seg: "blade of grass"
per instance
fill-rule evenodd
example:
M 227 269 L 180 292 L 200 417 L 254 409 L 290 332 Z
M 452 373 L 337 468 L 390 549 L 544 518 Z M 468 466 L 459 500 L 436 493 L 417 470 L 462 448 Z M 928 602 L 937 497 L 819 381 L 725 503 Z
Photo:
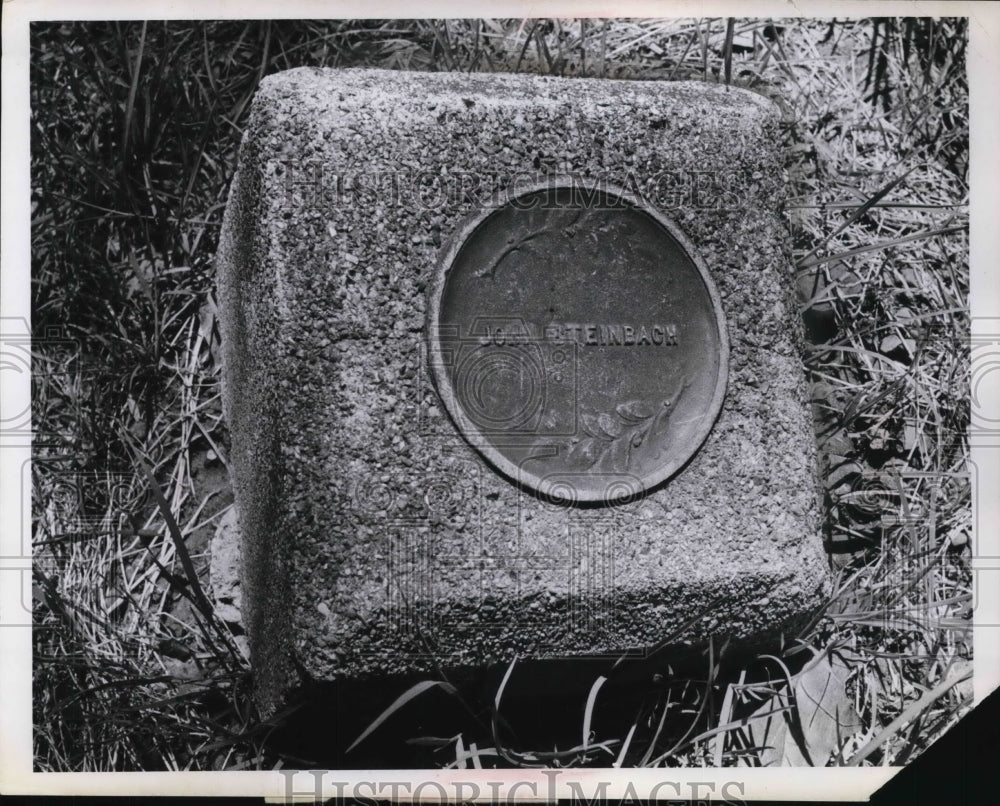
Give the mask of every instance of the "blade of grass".
M 786 714 L 793 706 L 785 705 L 764 712 L 752 714 L 729 722 L 707 730 L 691 738 L 685 745 L 691 745 L 709 738 L 717 737 L 739 728 L 743 728 L 758 720 L 770 717 L 779 714 Z M 715 762 L 715 766 L 721 766 L 721 752 Z
M 451 683 L 436 681 L 421 681 L 408 689 L 398 697 L 370 723 L 344 752 L 349 753 L 381 726 L 387 720 L 409 702 L 424 693 L 435 688 L 440 688 L 450 695 L 454 695 L 458 692 Z
M 637 767 L 646 767 L 656 747 L 665 724 L 667 714 L 671 706 L 671 701 L 670 692 L 668 691 L 665 699 L 656 730 Z
M 719 718 L 720 723 L 724 724 L 729 721 L 732 713 L 732 708 L 735 687 L 732 685 L 728 685 L 726 691 L 720 711 Z M 713 765 L 716 767 L 721 767 L 724 741 L 724 737 L 720 736 L 713 749 Z M 745 669 L 741 673 L 740 684 L 745 678 Z
M 799 710 L 796 700 L 793 677 L 786 664 L 779 658 L 772 655 L 760 655 L 761 658 L 773 661 L 780 667 L 785 678 L 787 697 L 789 705 L 783 714 L 789 731 L 803 757 L 810 766 L 816 766 L 810 755 L 807 741 L 801 723 Z
M 853 249 L 843 252 L 821 257 L 814 257 L 807 261 L 803 261 L 798 264 L 798 268 L 803 269 L 828 262 L 846 259 L 857 255 L 875 251 L 879 251 L 906 243 L 937 236 L 942 236 L 966 231 L 967 227 L 962 225 L 928 230 L 899 238 Z
M 731 84 L 733 40 L 734 36 L 735 22 L 735 18 L 728 18 L 727 21 L 724 46 L 724 79 L 727 87 Z
M 131 80 L 125 113 L 123 142 L 122 147 L 123 158 L 128 154 L 133 124 L 133 119 L 135 108 L 135 102 L 145 48 L 147 29 L 147 22 L 143 20 L 140 35 L 140 39 L 132 72 Z
M 814 264 L 806 262 L 820 249 L 862 217 L 908 177 L 919 166 L 915 166 L 903 174 L 885 185 L 852 212 L 838 228 L 810 250 L 797 264 L 801 269 Z
M 705 689 L 694 718 L 681 738 L 676 742 L 672 748 L 653 761 L 651 766 L 655 767 L 672 756 L 687 743 L 688 738 L 694 730 L 701 718 L 710 699 L 710 694 L 714 679 L 717 675 L 717 671 L 713 638 L 710 634 L 708 642 L 708 672 L 705 683 Z
M 618 756 L 611 766 L 615 768 L 620 768 L 624 762 L 632 741 L 633 737 L 638 726 L 638 722 L 634 722 L 630 728 L 623 743 Z
M 503 695 L 518 659 L 516 654 L 512 659 L 501 681 L 494 698 L 494 706 L 491 716 L 491 729 L 495 745 L 497 750 L 505 761 L 515 766 L 530 766 L 541 767 L 545 765 L 533 763 L 538 759 L 532 755 L 526 755 L 520 758 L 514 753 L 505 747 L 499 737 L 500 706 Z
M 667 81 L 672 81 L 674 78 L 678 69 L 680 68 L 694 44 L 698 40 L 700 28 L 700 22 L 691 35 L 685 48 L 680 57 L 673 66 L 670 73 L 667 77 Z
M 599 676 L 595 681 L 590 689 L 585 707 L 582 734 L 582 746 L 586 748 L 590 740 L 591 727 L 593 712 L 598 692 L 602 686 L 608 679 L 604 676 Z
M 920 699 L 913 703 L 867 744 L 848 762 L 847 766 L 858 766 L 905 725 L 919 715 L 923 710 L 958 684 L 970 678 L 973 672 L 970 670 L 951 679 L 944 681 L 934 688 L 923 695 Z
M 206 618 L 214 619 L 214 609 L 199 581 L 198 575 L 177 522 L 174 518 L 167 501 L 149 466 L 143 458 L 137 453 L 135 458 L 149 485 L 161 515 L 165 522 L 190 587 L 194 594 L 197 604 Z M 132 441 L 130 436 L 126 435 L 127 440 Z

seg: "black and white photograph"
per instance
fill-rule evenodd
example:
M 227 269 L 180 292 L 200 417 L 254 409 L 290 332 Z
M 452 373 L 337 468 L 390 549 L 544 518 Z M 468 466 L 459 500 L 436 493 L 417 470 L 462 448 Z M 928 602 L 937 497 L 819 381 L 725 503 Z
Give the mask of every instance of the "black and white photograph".
M 652 17 L 511 8 L 511 16 L 348 18 L 344 3 L 294 18 L 295 8 L 181 16 L 164 4 L 131 3 L 101 17 L 79 5 L 38 3 L 4 31 L 4 292 L 2 324 L 3 636 L 22 669 L 5 689 L 4 740 L 24 742 L 1 775 L 47 792 L 53 773 L 87 773 L 120 793 L 160 793 L 117 783 L 115 773 L 167 773 L 194 794 L 227 793 L 224 774 L 206 791 L 184 772 L 231 774 L 239 794 L 408 800 L 616 799 L 743 803 L 760 796 L 762 768 L 805 798 L 866 797 L 956 728 L 997 685 L 1000 553 L 993 505 L 1000 441 L 1000 331 L 996 272 L 995 139 L 979 146 L 969 88 L 973 62 L 994 70 L 986 88 L 996 96 L 998 15 L 981 3 L 873 3 L 871 17 L 815 2 L 733 17 L 733 4 L 678 5 Z M 81 795 L 84 776 L 50 786 Z

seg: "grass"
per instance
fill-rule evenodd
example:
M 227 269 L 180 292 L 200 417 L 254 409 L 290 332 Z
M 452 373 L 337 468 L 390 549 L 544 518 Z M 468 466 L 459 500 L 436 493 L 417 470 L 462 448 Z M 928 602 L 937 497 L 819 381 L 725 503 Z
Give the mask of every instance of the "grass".
M 791 198 L 785 210 L 793 236 L 808 343 L 804 359 L 811 386 L 827 491 L 825 536 L 837 577 L 835 597 L 810 626 L 770 657 L 730 658 L 724 639 L 709 648 L 696 671 L 659 659 L 641 685 L 623 684 L 632 662 L 625 659 L 584 687 L 578 703 L 543 704 L 534 721 L 524 718 L 522 663 L 511 662 L 485 692 L 448 679 L 428 680 L 374 705 L 333 757 L 348 765 L 391 757 L 402 766 L 733 766 L 775 762 L 870 765 L 905 764 L 971 707 L 971 513 L 965 430 L 969 420 L 968 118 L 964 20 L 438 20 L 266 22 L 35 23 L 32 30 L 32 299 L 35 342 L 33 408 L 37 438 L 33 466 L 35 763 L 38 770 L 270 769 L 325 761 L 298 757 L 278 740 L 281 724 L 261 722 L 251 703 L 244 637 L 206 607 L 208 538 L 232 502 L 225 475 L 227 436 L 221 414 L 212 261 L 239 138 L 255 88 L 265 74 L 300 65 L 527 72 L 609 78 L 725 80 L 772 95 L 786 110 Z M 454 701 L 454 719 L 438 737 L 421 729 L 420 703 Z

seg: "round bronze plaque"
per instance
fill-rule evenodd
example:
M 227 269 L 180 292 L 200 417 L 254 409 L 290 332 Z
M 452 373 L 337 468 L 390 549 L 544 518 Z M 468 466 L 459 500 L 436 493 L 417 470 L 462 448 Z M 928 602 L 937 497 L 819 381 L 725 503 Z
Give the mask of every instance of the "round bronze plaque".
M 634 498 L 670 477 L 695 453 L 710 431 L 723 403 L 728 365 L 728 341 L 720 301 L 709 274 L 687 239 L 673 223 L 620 189 L 567 180 L 510 194 L 501 204 L 473 216 L 446 247 L 429 297 L 428 336 L 431 371 L 444 404 L 462 434 L 492 465 L 515 482 L 559 501 L 612 503 Z

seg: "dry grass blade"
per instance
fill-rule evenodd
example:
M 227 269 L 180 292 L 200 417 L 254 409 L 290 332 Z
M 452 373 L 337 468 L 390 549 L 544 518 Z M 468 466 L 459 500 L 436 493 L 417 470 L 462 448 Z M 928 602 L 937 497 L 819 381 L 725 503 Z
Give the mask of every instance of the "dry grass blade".
M 439 688 L 450 695 L 456 695 L 457 691 L 452 684 L 442 681 L 421 681 L 408 689 L 395 700 L 371 722 L 368 726 L 350 745 L 345 752 L 349 753 L 373 733 L 394 714 L 415 698 L 426 692 L 435 688 Z
M 634 735 L 638 727 L 638 722 L 634 722 L 630 728 L 627 734 L 617 757 L 613 763 L 611 767 L 620 768 L 624 763 Z
M 123 156 L 128 154 L 134 120 L 135 102 L 141 71 L 146 42 L 147 22 L 143 20 L 140 35 L 140 39 L 136 54 L 134 67 L 131 71 L 132 75 L 125 112 L 124 127 L 124 135 L 122 143 Z
M 184 538 L 167 501 L 148 464 L 142 457 L 136 454 L 135 458 L 149 485 L 164 522 L 173 541 L 175 550 L 180 560 L 197 605 L 207 619 L 214 619 L 214 610 L 199 581 L 199 576 L 188 551 Z
M 455 760 L 447 765 L 447 768 L 466 768 L 465 762 L 471 761 L 474 769 L 483 769 L 482 760 L 483 757 L 493 757 L 500 758 L 501 754 L 496 748 L 488 747 L 479 749 L 475 743 L 470 743 L 469 751 L 457 752 Z
M 803 261 L 799 264 L 799 268 L 808 268 L 828 262 L 842 260 L 870 252 L 883 250 L 911 242 L 939 236 L 943 236 L 965 232 L 967 228 L 963 225 L 954 226 L 934 229 L 921 232 L 888 241 L 879 242 L 874 244 L 826 256 L 816 257 Z
M 497 751 L 506 762 L 515 766 L 545 766 L 534 763 L 535 757 L 522 759 L 505 747 L 500 737 L 500 707 L 503 696 L 518 659 L 515 654 L 508 666 L 494 697 L 494 701 L 491 716 L 491 733 Z
M 689 740 L 690 745 L 715 737 L 723 737 L 729 733 L 748 726 L 756 721 L 774 716 L 787 714 L 793 706 L 787 705 L 774 708 L 769 710 L 726 722 L 696 735 Z M 720 748 L 715 766 L 721 766 L 722 762 Z M 721 748 L 721 743 L 717 746 Z
M 927 708 L 958 684 L 973 677 L 971 668 L 969 671 L 944 681 L 926 693 L 907 708 L 883 730 L 851 758 L 848 766 L 858 766 L 880 747 L 890 739 L 907 724 L 915 719 Z
M 516 654 L 512 659 L 499 685 L 494 698 L 494 715 L 498 714 L 502 698 L 507 685 L 512 674 L 518 659 Z
M 760 655 L 762 659 L 770 660 L 778 665 L 784 677 L 786 695 L 788 699 L 789 705 L 787 709 L 782 709 L 788 729 L 799 751 L 809 766 L 817 766 L 811 756 L 805 733 L 803 729 L 799 707 L 796 698 L 793 676 L 785 663 L 779 658 L 772 655 Z
M 516 73 L 520 71 L 520 68 L 531 42 L 535 34 L 538 24 L 537 22 L 532 22 L 531 26 L 526 36 L 513 71 Z M 524 21 L 522 21 L 522 26 L 523 28 Z
M 600 689 L 607 680 L 606 676 L 599 676 L 592 685 L 589 692 L 585 707 L 582 732 L 582 745 L 585 749 L 590 741 L 592 718 L 597 696 Z
M 720 723 L 725 724 L 729 723 L 733 707 L 735 687 L 732 685 L 727 686 L 719 716 Z M 713 761 L 715 767 L 722 767 L 722 757 L 725 743 L 724 738 L 720 736 L 719 740 L 714 744 L 713 753 Z M 741 675 L 740 684 L 745 678 L 745 670 Z
M 915 167 L 886 184 L 854 210 L 848 218 L 833 232 L 827 236 L 815 246 L 801 259 L 797 263 L 798 268 L 805 268 L 818 264 L 809 262 L 816 253 L 861 218 L 870 210 L 881 202 L 889 193 L 903 182 L 917 168 Z
M 640 767 L 644 767 L 648 766 L 664 728 L 666 723 L 666 719 L 672 705 L 669 691 L 663 703 L 657 727 L 638 765 Z
M 731 84 L 732 72 L 732 57 L 735 22 L 734 18 L 727 18 L 724 48 L 724 79 L 727 86 Z
M 648 766 L 656 767 L 676 754 L 690 743 L 689 738 L 701 720 L 711 698 L 713 682 L 717 675 L 718 669 L 716 662 L 714 640 L 710 635 L 708 643 L 708 671 L 705 682 L 705 688 L 694 717 L 683 734 L 670 749 L 653 760 Z M 643 766 L 647 766 L 644 762 Z

